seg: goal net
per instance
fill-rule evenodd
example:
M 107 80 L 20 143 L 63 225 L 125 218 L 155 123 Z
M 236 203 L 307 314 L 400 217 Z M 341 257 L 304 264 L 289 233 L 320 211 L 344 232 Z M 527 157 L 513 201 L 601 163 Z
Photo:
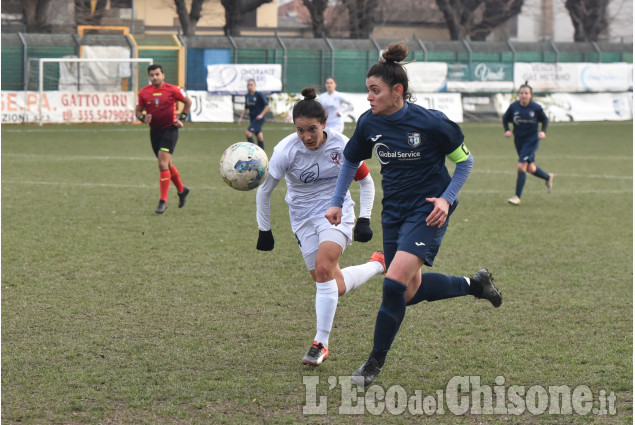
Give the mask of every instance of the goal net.
M 50 97 L 60 96 L 64 110 L 63 122 L 110 122 L 114 115 L 106 110 L 116 106 L 119 115 L 134 115 L 134 97 L 140 87 L 148 84 L 147 66 L 153 63 L 152 58 L 88 58 L 64 57 L 62 58 L 46 58 L 28 59 L 26 91 L 38 92 L 37 122 L 41 123 L 49 121 L 43 108 L 43 101 L 48 101 Z M 95 109 L 95 102 L 106 103 L 101 110 Z M 125 106 L 130 113 L 125 113 L 121 106 Z M 86 98 L 86 103 L 80 100 Z M 114 103 L 110 99 L 117 99 Z M 123 117 L 122 121 L 129 121 Z

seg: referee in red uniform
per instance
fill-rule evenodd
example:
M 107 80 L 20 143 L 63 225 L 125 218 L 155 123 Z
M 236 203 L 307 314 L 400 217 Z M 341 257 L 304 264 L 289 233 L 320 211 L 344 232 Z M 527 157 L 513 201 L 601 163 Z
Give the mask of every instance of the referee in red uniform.
M 148 73 L 150 84 L 140 90 L 137 101 L 135 115 L 141 122 L 149 124 L 152 148 L 158 160 L 160 175 L 160 200 L 155 212 L 160 215 L 167 210 L 167 197 L 171 181 L 177 189 L 179 198 L 179 209 L 185 205 L 186 198 L 190 191 L 188 187 L 183 185 L 178 171 L 172 162 L 172 156 L 178 140 L 178 129 L 183 127 L 188 115 L 192 102 L 179 87 L 164 82 L 165 76 L 162 66 L 158 64 L 153 64 L 148 67 Z M 176 101 L 182 102 L 184 106 L 182 111 L 177 118 L 176 109 Z

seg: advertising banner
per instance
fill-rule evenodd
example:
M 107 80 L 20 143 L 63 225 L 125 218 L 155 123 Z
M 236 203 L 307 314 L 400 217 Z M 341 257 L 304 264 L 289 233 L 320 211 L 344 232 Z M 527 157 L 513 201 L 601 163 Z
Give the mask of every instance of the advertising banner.
M 189 90 L 186 95 L 192 100 L 189 118 L 193 122 L 234 122 L 233 111 L 232 95 L 214 95 L 204 91 L 195 91 Z
M 513 90 L 513 65 L 505 63 L 474 63 L 470 64 L 452 64 L 448 66 L 448 71 L 447 92 L 474 93 L 486 93 L 507 92 Z
M 40 100 L 39 92 L 30 92 L 2 91 L 1 96 L 2 124 L 15 123 L 35 123 L 40 122 L 40 110 L 43 123 L 110 123 L 133 122 L 135 105 L 134 96 L 131 92 L 93 92 L 89 93 L 73 92 L 50 91 L 44 92 Z
M 405 65 L 409 80 L 409 89 L 411 92 L 426 93 L 431 93 L 442 92 L 446 90 L 446 80 L 448 72 L 448 64 L 443 62 L 412 62 Z
M 633 65 L 625 63 L 557 63 L 553 64 L 543 63 L 515 63 L 514 68 L 514 86 L 516 91 L 526 80 L 535 92 L 620 92 L 632 90 Z
M 545 96 L 534 96 L 533 100 L 542 105 L 545 112 L 551 121 L 555 122 L 562 121 L 616 121 L 633 119 L 632 104 L 632 93 L 628 92 L 621 93 L 590 93 L 586 94 L 568 93 L 555 93 Z M 494 95 L 494 103 L 501 117 L 513 101 L 517 100 L 516 95 L 506 94 Z
M 253 79 L 256 83 L 256 90 L 262 92 L 267 93 L 280 92 L 282 89 L 282 66 L 279 64 L 248 64 L 238 65 L 224 64 L 222 65 L 208 65 L 207 70 L 207 91 L 213 94 L 236 95 L 245 95 L 247 92 L 247 84 L 248 80 Z

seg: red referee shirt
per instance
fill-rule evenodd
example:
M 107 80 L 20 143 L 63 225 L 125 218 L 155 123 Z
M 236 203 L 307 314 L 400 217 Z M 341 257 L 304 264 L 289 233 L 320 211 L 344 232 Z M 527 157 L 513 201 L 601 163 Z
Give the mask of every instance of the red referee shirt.
M 177 86 L 170 84 L 164 82 L 160 87 L 156 88 L 151 84 L 146 86 L 139 91 L 137 105 L 143 106 L 147 114 L 152 114 L 152 119 L 149 126 L 153 129 L 164 129 L 173 125 L 176 120 L 176 101 L 183 101 L 185 97 L 185 93 Z

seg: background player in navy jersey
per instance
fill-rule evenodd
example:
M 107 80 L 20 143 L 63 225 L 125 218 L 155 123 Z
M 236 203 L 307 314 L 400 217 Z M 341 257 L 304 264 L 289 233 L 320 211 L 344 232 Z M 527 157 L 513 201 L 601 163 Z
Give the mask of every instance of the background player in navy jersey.
M 256 91 L 256 84 L 254 79 L 249 79 L 247 85 L 248 92 L 245 96 L 245 106 L 238 121 L 238 125 L 240 125 L 247 111 L 249 111 L 250 123 L 245 133 L 247 141 L 254 143 L 253 135 L 256 134 L 258 146 L 264 149 L 264 136 L 262 132 L 262 127 L 265 122 L 265 116 L 269 108 L 268 100 L 265 95 L 260 92 Z
M 149 124 L 152 148 L 158 160 L 160 175 L 160 200 L 155 211 L 159 215 L 167 210 L 167 198 L 171 181 L 177 189 L 179 198 L 179 209 L 184 206 L 190 189 L 183 185 L 178 171 L 172 162 L 172 156 L 178 140 L 178 129 L 183 127 L 188 115 L 192 102 L 179 87 L 164 82 L 165 77 L 162 66 L 158 64 L 153 64 L 147 67 L 150 84 L 141 89 L 139 93 L 135 110 L 136 117 L 142 122 Z M 176 101 L 181 102 L 185 105 L 177 118 L 176 112 Z
M 509 123 L 512 122 L 515 147 L 519 157 L 517 165 L 517 176 L 515 196 L 507 200 L 511 205 L 520 205 L 521 197 L 526 180 L 526 173 L 528 172 L 539 178 L 545 180 L 547 191 L 551 191 L 553 185 L 554 175 L 546 172 L 535 164 L 535 154 L 539 146 L 539 141 L 546 137 L 545 133 L 548 123 L 548 118 L 544 112 L 542 106 L 532 100 L 533 94 L 532 88 L 525 82 L 520 88 L 518 94 L 519 99 L 511 104 L 503 116 L 503 125 L 505 132 L 505 137 L 510 138 L 513 132 L 509 130 Z M 541 129 L 538 133 L 538 123 L 541 123 Z
M 270 223 L 270 196 L 282 179 L 286 179 L 287 194 L 285 198 L 289 205 L 289 215 L 292 229 L 296 237 L 307 267 L 316 285 L 315 307 L 317 323 L 317 331 L 312 346 L 303 358 L 302 363 L 313 366 L 321 364 L 329 356 L 329 338 L 339 297 L 351 291 L 375 276 L 385 272 L 384 255 L 379 251 L 375 252 L 367 263 L 340 269 L 338 262 L 346 246 L 353 240 L 365 242 L 372 238 L 369 222 L 374 200 L 375 189 L 373 180 L 365 163 L 356 163 L 355 179 L 360 183 L 360 217 L 366 217 L 366 222 L 352 227 L 355 219 L 354 204 L 347 190 L 344 197 L 344 218 L 339 226 L 332 226 L 324 216 L 329 204 L 339 172 L 343 149 L 349 139 L 338 132 L 325 128 L 326 116 L 325 108 L 316 100 L 315 88 L 305 88 L 302 92 L 304 99 L 297 102 L 293 109 L 293 122 L 297 130 L 277 144 L 271 157 L 268 176 L 257 192 L 258 250 L 271 251 L 275 245 Z
M 388 352 L 405 315 L 407 305 L 467 295 L 488 299 L 496 308 L 502 304 L 502 296 L 494 286 L 492 275 L 484 268 L 471 278 L 433 273 L 421 273 L 422 265 L 432 266 L 447 228 L 449 217 L 457 205 L 457 196 L 473 167 L 473 157 L 463 143 L 464 137 L 460 127 L 439 111 L 429 110 L 410 102 L 412 96 L 408 91 L 408 77 L 401 63 L 409 54 L 405 43 L 393 43 L 383 52 L 382 57 L 366 74 L 367 98 L 371 107 L 359 119 L 354 133 L 344 151 L 344 161 L 330 206 L 325 216 L 333 225 L 341 221 L 343 195 L 349 186 L 359 161 L 370 158 L 373 152 L 381 164 L 383 199 L 382 223 L 384 252 L 387 271 L 384 281 L 382 302 L 376 318 L 373 348 L 367 361 L 351 375 L 357 385 L 369 385 L 381 371 Z M 451 178 L 445 164 L 446 156 L 457 165 Z

